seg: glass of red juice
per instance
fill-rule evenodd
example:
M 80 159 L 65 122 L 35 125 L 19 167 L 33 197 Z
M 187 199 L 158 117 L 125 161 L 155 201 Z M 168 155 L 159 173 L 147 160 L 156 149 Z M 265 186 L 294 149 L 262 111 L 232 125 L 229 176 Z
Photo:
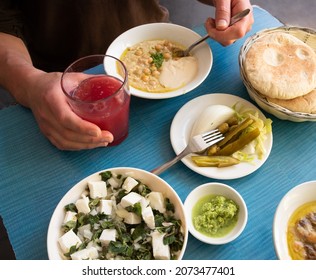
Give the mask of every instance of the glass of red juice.
M 91 122 L 97 125 L 103 130 L 107 130 L 113 134 L 115 140 L 109 146 L 119 145 L 128 136 L 129 116 L 130 94 L 128 84 L 128 73 L 123 63 L 118 59 L 112 56 L 104 55 L 91 55 L 79 59 L 71 64 L 64 72 L 61 78 L 61 87 L 67 98 L 69 105 L 75 113 L 83 119 Z

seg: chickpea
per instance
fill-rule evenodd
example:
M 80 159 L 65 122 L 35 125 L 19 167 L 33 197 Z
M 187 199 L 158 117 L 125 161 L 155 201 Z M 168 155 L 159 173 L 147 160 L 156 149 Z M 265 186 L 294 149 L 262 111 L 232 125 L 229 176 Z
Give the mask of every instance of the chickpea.
M 142 49 L 137 49 L 135 52 L 136 57 L 137 56 L 141 56 L 143 53 Z
M 164 51 L 163 56 L 165 59 L 170 59 L 171 57 L 171 53 L 169 52 L 165 52 Z
M 143 73 L 142 72 L 141 69 L 135 69 L 133 72 L 134 75 L 139 76 Z
M 155 47 L 156 51 L 161 51 L 163 48 L 163 46 L 159 44 L 158 43 Z
M 142 59 L 142 63 L 145 65 L 149 65 L 150 63 L 149 64 L 148 59 L 143 57 Z
M 141 80 L 144 82 L 148 82 L 149 80 L 149 76 L 147 75 L 142 75 Z
M 146 68 L 144 70 L 143 68 L 143 73 L 146 75 L 150 75 L 151 73 L 150 69 Z
M 157 67 L 154 65 L 153 64 L 150 68 L 150 69 L 152 72 L 157 71 Z
M 157 78 L 159 77 L 160 73 L 160 72 L 156 70 L 152 72 L 152 75 Z
M 164 44 L 169 50 L 172 48 L 172 43 L 168 41 L 165 41 Z
M 150 64 L 153 62 L 153 58 L 151 57 L 149 57 L 147 61 L 149 65 Z
M 156 84 L 157 84 L 155 80 L 150 80 L 149 83 L 151 86 L 156 86 Z

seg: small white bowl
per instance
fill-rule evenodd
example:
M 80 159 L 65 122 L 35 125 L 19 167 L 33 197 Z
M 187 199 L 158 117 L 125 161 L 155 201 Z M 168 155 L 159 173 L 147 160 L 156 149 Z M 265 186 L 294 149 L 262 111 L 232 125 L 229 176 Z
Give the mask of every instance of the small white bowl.
M 218 245 L 228 243 L 234 240 L 241 234 L 245 227 L 247 223 L 248 217 L 248 212 L 246 204 L 242 197 L 236 190 L 229 186 L 225 184 L 219 183 L 206 183 L 195 188 L 187 197 L 184 204 L 185 212 L 187 219 L 188 227 L 189 231 L 193 236 L 201 241 L 209 244 Z M 199 200 L 208 195 L 222 195 L 227 198 L 231 199 L 236 202 L 239 207 L 238 219 L 237 223 L 233 229 L 226 235 L 222 237 L 213 238 L 205 235 L 197 231 L 194 227 L 192 220 L 192 210 L 193 208 Z
M 153 191 L 158 191 L 163 193 L 164 197 L 169 198 L 173 204 L 175 209 L 175 218 L 182 220 L 182 228 L 184 236 L 183 246 L 181 250 L 177 255 L 178 259 L 182 259 L 186 248 L 188 237 L 188 232 L 183 203 L 178 195 L 172 187 L 165 181 L 153 173 L 140 169 L 128 167 L 117 167 L 115 168 L 108 168 L 108 169 L 99 171 L 83 179 L 70 189 L 61 200 L 58 204 L 51 218 L 49 225 L 47 237 L 47 244 L 48 256 L 50 260 L 60 260 L 64 259 L 58 244 L 59 237 L 63 234 L 61 228 L 64 218 L 65 213 L 64 210 L 64 206 L 75 202 L 80 196 L 87 186 L 87 182 L 90 181 L 100 180 L 100 173 L 104 171 L 109 171 L 114 172 L 117 174 L 129 175 L 145 184 Z
M 309 202 L 316 201 L 316 181 L 310 181 L 301 184 L 293 188 L 285 194 L 285 195 L 281 200 L 276 210 L 273 223 L 273 235 L 274 245 L 277 256 L 280 260 L 291 260 L 288 249 L 287 236 L 287 230 L 288 222 L 294 211 L 304 204 Z
M 115 39 L 106 51 L 106 54 L 119 58 L 120 58 L 126 49 L 138 43 L 149 40 L 167 40 L 178 43 L 186 48 L 197 40 L 201 38 L 201 36 L 195 32 L 185 27 L 179 25 L 168 23 L 151 23 L 138 26 L 126 31 Z M 184 86 L 176 90 L 162 93 L 152 93 L 143 91 L 130 87 L 131 94 L 138 97 L 150 99 L 164 99 L 178 96 L 189 92 L 201 84 L 209 74 L 212 67 L 213 59 L 212 53 L 209 45 L 205 42 L 204 42 L 192 49 L 191 54 L 197 58 L 198 62 L 198 72 L 195 78 L 190 82 Z M 114 64 L 111 71 L 108 67 L 108 71 L 118 72 Z

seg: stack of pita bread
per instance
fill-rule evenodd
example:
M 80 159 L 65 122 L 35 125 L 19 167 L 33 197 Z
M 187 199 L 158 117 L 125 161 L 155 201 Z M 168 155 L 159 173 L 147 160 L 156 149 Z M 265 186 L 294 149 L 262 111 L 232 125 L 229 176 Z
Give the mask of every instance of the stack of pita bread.
M 316 114 L 316 54 L 312 48 L 296 37 L 281 31 L 265 35 L 259 39 L 255 41 L 248 51 L 245 58 L 244 67 L 248 80 L 254 88 L 268 100 L 268 102 L 276 104 L 294 112 L 299 112 Z

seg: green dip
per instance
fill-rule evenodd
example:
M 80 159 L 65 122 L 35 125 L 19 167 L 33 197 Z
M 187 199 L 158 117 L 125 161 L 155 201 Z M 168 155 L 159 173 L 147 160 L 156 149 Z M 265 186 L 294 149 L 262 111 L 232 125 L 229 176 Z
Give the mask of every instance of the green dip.
M 193 224 L 196 230 L 203 234 L 207 236 L 214 237 L 221 237 L 229 233 L 233 229 L 237 222 L 238 218 L 238 214 L 239 208 L 237 204 L 232 200 L 225 197 L 221 195 L 207 195 L 199 200 L 193 208 L 192 213 L 192 218 Z

